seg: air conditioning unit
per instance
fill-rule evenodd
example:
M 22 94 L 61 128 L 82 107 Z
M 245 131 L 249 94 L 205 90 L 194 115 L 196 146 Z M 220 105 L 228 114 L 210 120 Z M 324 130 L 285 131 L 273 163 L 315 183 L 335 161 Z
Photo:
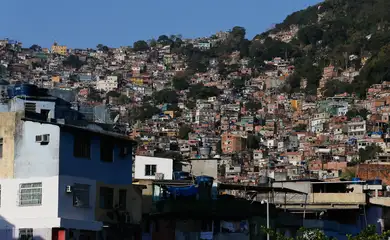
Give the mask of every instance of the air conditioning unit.
M 164 174 L 162 173 L 156 173 L 155 175 L 155 179 L 158 180 L 163 180 L 164 178 Z
M 72 193 L 72 186 L 68 185 L 67 187 L 66 185 L 66 193 Z

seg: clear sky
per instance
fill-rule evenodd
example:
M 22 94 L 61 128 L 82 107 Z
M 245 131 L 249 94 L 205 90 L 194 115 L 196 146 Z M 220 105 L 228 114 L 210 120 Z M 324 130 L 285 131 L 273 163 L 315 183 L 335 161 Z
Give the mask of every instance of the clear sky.
M 67 45 L 73 48 L 95 47 L 100 43 L 113 47 L 126 46 L 132 45 L 135 40 L 147 40 L 160 35 L 182 34 L 186 38 L 209 36 L 220 30 L 228 30 L 235 26 L 245 27 L 247 31 L 247 37 L 251 38 L 267 29 L 273 24 L 281 22 L 288 14 L 320 2 L 320 0 L 184 0 L 46 0 L 5 0 L 1 2 L 0 25 L 0 38 L 8 38 L 21 41 L 26 48 L 33 44 L 38 44 L 44 47 L 48 47 L 55 41 L 62 45 Z

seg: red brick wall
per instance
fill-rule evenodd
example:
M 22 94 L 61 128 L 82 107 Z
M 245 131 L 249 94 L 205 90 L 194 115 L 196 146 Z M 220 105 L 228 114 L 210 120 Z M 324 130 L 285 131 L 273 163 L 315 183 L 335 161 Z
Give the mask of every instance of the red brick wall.
M 390 185 L 390 165 L 388 164 L 360 164 L 357 169 L 357 177 L 362 179 L 363 180 L 372 180 L 378 178 L 382 180 L 383 184 Z

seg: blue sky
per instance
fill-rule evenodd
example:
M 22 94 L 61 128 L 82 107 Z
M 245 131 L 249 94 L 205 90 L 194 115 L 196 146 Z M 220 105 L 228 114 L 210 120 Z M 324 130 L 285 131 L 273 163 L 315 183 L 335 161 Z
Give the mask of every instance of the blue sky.
M 48 47 L 55 41 L 73 48 L 94 47 L 100 43 L 113 47 L 126 46 L 132 45 L 134 41 L 151 39 L 160 35 L 182 34 L 186 38 L 208 36 L 220 30 L 228 30 L 235 26 L 246 27 L 248 39 L 262 32 L 274 24 L 280 22 L 290 13 L 320 2 L 320 0 L 203 0 L 113 0 L 68 0 L 64 1 L 58 0 L 5 0 L 1 3 L 0 26 L 0 38 L 8 38 L 21 41 L 26 48 L 33 44 L 38 44 L 44 47 Z

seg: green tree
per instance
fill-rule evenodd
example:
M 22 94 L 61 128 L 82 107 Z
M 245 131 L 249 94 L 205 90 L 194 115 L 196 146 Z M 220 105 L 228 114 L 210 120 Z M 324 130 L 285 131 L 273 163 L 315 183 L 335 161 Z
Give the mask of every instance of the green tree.
M 35 52 L 41 52 L 42 51 L 42 47 L 36 44 L 33 44 L 29 49 L 33 50 Z
M 376 145 L 372 145 L 365 147 L 365 149 L 359 149 L 359 158 L 360 158 L 359 162 L 363 162 L 367 160 L 375 159 L 377 154 L 383 152 L 382 148 Z
M 172 90 L 166 89 L 159 91 L 154 93 L 153 96 L 157 104 L 158 103 L 160 104 L 165 103 L 171 103 L 169 104 L 177 103 L 178 101 L 178 97 L 176 92 Z
M 133 45 L 133 50 L 137 52 L 141 51 L 145 51 L 149 50 L 149 46 L 147 42 L 143 40 L 138 40 L 140 41 L 136 41 Z
M 193 132 L 192 131 L 192 128 L 190 126 L 186 125 L 182 125 L 179 129 L 178 137 L 181 139 L 184 139 L 188 140 L 188 137 L 189 133 Z
M 352 120 L 351 119 L 359 116 L 363 118 L 365 120 L 367 120 L 367 115 L 368 117 L 369 112 L 368 110 L 364 108 L 360 109 L 353 108 L 353 109 L 348 110 L 348 113 L 347 111 L 346 115 L 348 119 L 348 120 Z
M 80 69 L 84 64 L 85 63 L 81 61 L 78 56 L 74 55 L 70 55 L 70 56 L 66 58 L 63 62 L 63 65 L 66 66 L 77 69 Z
M 192 85 L 189 89 L 188 97 L 190 98 L 197 99 L 206 99 L 209 97 L 218 96 L 220 95 L 220 91 L 218 88 L 214 87 L 207 87 L 202 84 L 194 84 L 196 85 Z
M 257 111 L 261 109 L 262 107 L 262 106 L 261 102 L 253 101 L 247 101 L 249 102 L 245 103 L 245 108 L 250 111 Z
M 260 145 L 260 141 L 259 137 L 258 137 L 254 135 L 248 135 L 247 140 L 247 148 L 250 149 L 259 149 Z
M 350 84 L 346 82 L 342 82 L 338 80 L 329 80 L 331 81 L 327 81 L 323 90 L 323 95 L 327 97 L 332 97 L 336 95 L 337 94 L 342 94 L 346 92 L 348 93 L 352 93 L 353 89 L 352 91 L 353 86 Z
M 172 82 L 173 86 L 176 90 L 184 90 L 189 88 L 189 84 L 188 82 L 189 78 L 187 74 L 185 73 L 177 73 L 173 78 Z

